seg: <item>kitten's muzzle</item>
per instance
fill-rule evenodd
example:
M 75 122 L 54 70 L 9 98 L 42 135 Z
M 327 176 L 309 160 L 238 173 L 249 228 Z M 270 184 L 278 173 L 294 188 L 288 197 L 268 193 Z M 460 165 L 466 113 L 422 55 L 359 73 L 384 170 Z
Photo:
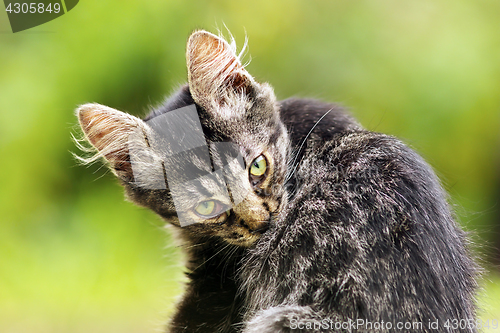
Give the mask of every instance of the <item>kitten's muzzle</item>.
M 240 203 L 235 207 L 233 209 L 239 220 L 236 222 L 248 230 L 251 234 L 257 233 L 261 233 L 265 231 L 269 226 L 271 215 L 269 211 L 269 206 L 263 203 L 261 198 L 254 194 L 248 196 Z

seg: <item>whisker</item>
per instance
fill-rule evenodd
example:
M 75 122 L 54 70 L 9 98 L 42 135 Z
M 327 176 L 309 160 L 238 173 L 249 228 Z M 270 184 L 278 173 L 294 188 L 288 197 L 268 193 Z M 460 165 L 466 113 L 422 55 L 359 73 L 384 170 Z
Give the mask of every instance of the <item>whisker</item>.
M 333 109 L 333 108 L 325 112 L 312 127 L 306 136 L 303 140 L 297 151 L 295 158 L 292 163 L 292 167 L 295 163 L 295 166 L 292 171 L 287 177 L 285 181 L 285 183 L 293 176 L 299 163 L 297 161 L 296 165 L 295 162 L 296 162 L 300 152 L 306 141 L 312 132 L 324 117 L 330 113 Z
M 224 246 L 217 252 L 212 256 L 206 260 L 200 265 L 196 267 L 196 268 L 192 270 L 195 271 L 199 268 L 201 267 L 215 257 L 220 253 L 226 249 L 231 245 L 229 244 L 228 244 Z
M 177 246 L 177 247 L 187 249 L 195 248 L 196 247 L 203 246 L 207 243 L 205 242 L 201 243 L 191 244 L 187 245 L 189 244 L 182 244 Z
M 234 247 L 223 257 L 224 265 L 222 271 L 222 276 L 223 276 L 227 275 L 224 273 L 226 272 L 230 262 L 232 262 L 228 259 L 232 259 L 239 249 L 238 247 Z

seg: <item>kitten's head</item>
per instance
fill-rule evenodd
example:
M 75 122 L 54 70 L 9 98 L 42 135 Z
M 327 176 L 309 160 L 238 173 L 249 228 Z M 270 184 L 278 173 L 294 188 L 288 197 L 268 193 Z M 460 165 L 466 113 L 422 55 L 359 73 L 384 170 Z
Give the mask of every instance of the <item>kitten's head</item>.
M 99 152 L 91 160 L 104 157 L 111 169 L 121 181 L 129 198 L 137 204 L 150 208 L 176 226 L 183 226 L 182 231 L 192 238 L 219 237 L 232 244 L 247 246 L 252 245 L 267 228 L 273 216 L 277 215 L 285 203 L 284 184 L 289 143 L 286 130 L 280 120 L 278 106 L 272 89 L 269 85 L 257 83 L 243 67 L 235 51 L 234 41 L 230 44 L 223 39 L 205 31 L 197 31 L 190 36 L 187 47 L 188 86 L 176 98 L 182 98 L 183 102 L 166 103 L 177 106 L 175 110 L 164 105 L 145 121 L 128 114 L 97 104 L 86 104 L 77 109 L 77 115 L 86 139 Z M 194 105 L 189 106 L 185 101 L 193 101 Z

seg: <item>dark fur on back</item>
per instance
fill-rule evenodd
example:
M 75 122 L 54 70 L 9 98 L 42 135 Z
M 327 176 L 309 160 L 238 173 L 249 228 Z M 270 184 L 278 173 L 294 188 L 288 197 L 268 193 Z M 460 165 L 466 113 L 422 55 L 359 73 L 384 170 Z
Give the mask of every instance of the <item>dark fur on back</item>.
M 251 309 L 249 318 L 258 313 L 249 326 L 249 332 L 261 332 L 261 321 L 269 321 L 265 310 L 296 305 L 303 307 L 298 313 L 297 318 L 317 323 L 324 319 L 340 322 L 361 319 L 377 323 L 421 322 L 424 328 L 407 330 L 413 332 L 429 332 L 429 322 L 439 321 L 439 332 L 475 332 L 475 329 L 445 329 L 445 321 L 474 319 L 474 265 L 464 247 L 465 235 L 455 225 L 439 183 L 430 168 L 419 156 L 396 139 L 385 135 L 363 131 L 343 132 L 335 138 L 303 159 L 297 173 L 299 190 L 287 208 L 287 214 L 276 221 L 271 232 L 265 234 L 254 249 L 250 250 L 244 260 L 243 281 Z M 290 326 L 289 318 L 285 316 L 284 326 Z M 288 328 L 274 331 L 288 332 Z M 370 331 L 362 328 L 359 332 Z

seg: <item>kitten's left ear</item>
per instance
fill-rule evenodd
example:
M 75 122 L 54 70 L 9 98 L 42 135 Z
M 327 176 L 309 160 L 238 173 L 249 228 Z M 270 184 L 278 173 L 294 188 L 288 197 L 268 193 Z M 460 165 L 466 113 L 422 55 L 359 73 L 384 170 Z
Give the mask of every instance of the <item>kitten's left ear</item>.
M 150 129 L 141 119 L 123 112 L 98 104 L 92 103 L 81 106 L 75 111 L 86 140 L 98 150 L 99 154 L 95 155 L 91 160 L 101 156 L 105 158 L 113 172 L 121 179 L 125 181 L 132 181 L 134 178 L 129 153 L 130 135 L 134 133 L 149 133 Z M 134 141 L 138 150 L 147 150 L 148 148 L 146 141 Z
M 239 59 L 236 53 L 235 46 L 228 44 L 224 39 L 205 31 L 201 30 L 193 33 L 188 40 L 187 49 L 187 56 L 188 78 L 190 90 L 193 97 L 196 102 L 207 109 L 216 108 L 221 105 L 227 104 L 236 97 L 243 95 L 253 94 L 255 89 L 258 85 L 251 76 L 244 68 Z

